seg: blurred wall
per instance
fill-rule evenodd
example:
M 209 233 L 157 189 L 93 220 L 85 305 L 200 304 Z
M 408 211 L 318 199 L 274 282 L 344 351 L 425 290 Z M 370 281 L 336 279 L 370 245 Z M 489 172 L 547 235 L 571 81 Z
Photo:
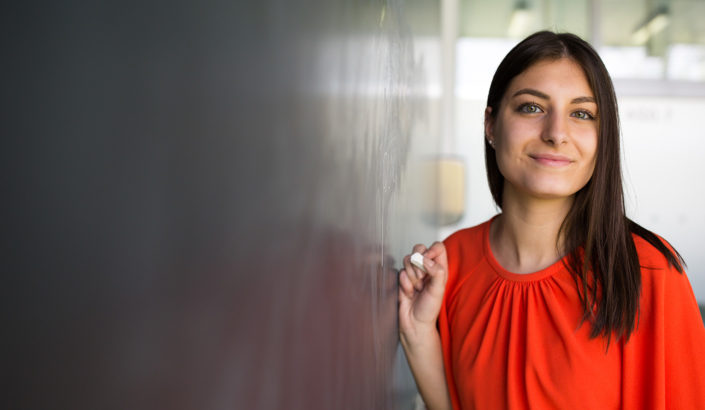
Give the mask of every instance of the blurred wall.
M 419 158 L 437 151 L 439 143 L 438 108 L 428 91 L 440 81 L 428 65 L 438 57 L 438 1 L 359 1 L 145 2 L 49 2 L 3 5 L 3 173 L 3 290 L 5 395 L 9 408 L 134 409 L 375 409 L 408 408 L 415 389 L 398 351 L 396 319 L 396 268 L 412 244 L 435 238 L 435 227 L 422 218 L 423 193 L 429 190 L 417 179 Z
M 705 305 L 705 256 L 701 247 L 705 237 L 705 184 L 700 182 L 705 174 L 705 163 L 702 159 L 702 154 L 705 150 L 705 131 L 701 124 L 700 117 L 705 107 L 705 97 L 646 97 L 624 96 L 619 99 L 624 151 L 625 196 L 628 215 L 639 223 L 665 238 L 681 253 L 687 264 L 686 270 L 696 298 L 701 305 Z

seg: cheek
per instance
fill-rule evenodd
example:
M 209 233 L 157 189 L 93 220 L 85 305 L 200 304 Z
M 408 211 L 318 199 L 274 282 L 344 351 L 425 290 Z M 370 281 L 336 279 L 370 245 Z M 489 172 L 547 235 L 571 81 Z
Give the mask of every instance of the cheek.
M 501 175 L 505 178 L 516 182 L 522 179 L 522 175 L 524 175 L 527 169 L 527 164 L 522 163 L 520 153 L 516 152 L 516 147 L 505 146 L 500 148 L 496 154 L 496 162 Z
M 528 146 L 536 143 L 538 137 L 540 137 L 540 128 L 529 122 L 522 123 L 516 122 L 502 128 L 502 133 L 498 135 L 498 156 L 500 156 L 506 161 L 517 161 L 525 152 Z
M 507 158 L 515 157 L 518 153 L 522 151 L 526 145 L 532 138 L 535 132 L 529 124 L 525 124 L 522 126 L 515 121 L 496 128 L 496 135 L 498 155 Z
M 584 168 L 587 175 L 588 180 L 592 177 L 596 164 L 598 145 L 596 136 L 592 136 L 591 138 L 587 138 L 579 148 L 585 164 Z
M 586 158 L 592 158 L 592 163 L 594 164 L 597 156 L 598 146 L 598 138 L 595 132 L 587 135 L 584 141 L 582 149 L 585 154 Z
M 500 123 L 495 130 L 495 135 L 497 142 L 495 149 L 496 162 L 501 174 L 506 178 L 511 178 L 524 167 L 521 162 L 522 154 L 527 144 L 532 140 L 531 136 L 533 132 L 532 127 L 525 124 L 521 126 L 515 121 L 508 121 Z

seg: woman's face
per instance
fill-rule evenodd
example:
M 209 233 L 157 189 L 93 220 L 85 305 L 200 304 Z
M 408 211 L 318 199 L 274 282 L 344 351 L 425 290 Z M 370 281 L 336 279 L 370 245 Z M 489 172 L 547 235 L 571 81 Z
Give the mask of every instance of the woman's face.
M 540 198 L 559 198 L 572 196 L 588 182 L 594 170 L 598 138 L 598 113 L 594 95 L 580 66 L 568 57 L 555 60 L 544 60 L 534 64 L 512 80 L 502 99 L 497 116 L 490 116 L 491 108 L 487 108 L 485 127 L 487 137 L 494 146 L 498 167 L 505 179 L 505 190 L 509 188 L 530 196 Z

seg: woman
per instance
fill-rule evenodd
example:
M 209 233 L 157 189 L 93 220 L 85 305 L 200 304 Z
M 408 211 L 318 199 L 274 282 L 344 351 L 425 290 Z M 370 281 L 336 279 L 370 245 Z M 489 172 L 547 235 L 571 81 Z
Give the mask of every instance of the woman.
M 680 256 L 667 242 L 625 217 L 621 178 L 617 105 L 611 80 L 598 55 L 588 44 L 574 35 L 539 32 L 519 43 L 502 61 L 491 83 L 485 115 L 485 149 L 487 173 L 491 192 L 502 213 L 481 225 L 459 231 L 428 248 L 417 244 L 412 251 L 422 253 L 427 273 L 412 265 L 407 255 L 400 273 L 400 338 L 420 392 L 429 409 L 478 409 L 525 408 L 588 409 L 705 408 L 705 330 Z

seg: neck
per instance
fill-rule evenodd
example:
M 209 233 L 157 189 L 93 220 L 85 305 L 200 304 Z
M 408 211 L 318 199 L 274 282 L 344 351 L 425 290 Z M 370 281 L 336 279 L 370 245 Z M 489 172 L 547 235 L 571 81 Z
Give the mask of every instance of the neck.
M 507 270 L 517 273 L 529 273 L 538 271 L 552 265 L 563 257 L 562 241 L 559 237 L 559 230 L 573 202 L 573 197 L 554 199 L 546 199 L 534 198 L 518 194 L 507 188 L 506 182 L 503 197 L 503 212 L 492 224 L 490 232 L 490 243 L 493 254 L 499 263 Z

